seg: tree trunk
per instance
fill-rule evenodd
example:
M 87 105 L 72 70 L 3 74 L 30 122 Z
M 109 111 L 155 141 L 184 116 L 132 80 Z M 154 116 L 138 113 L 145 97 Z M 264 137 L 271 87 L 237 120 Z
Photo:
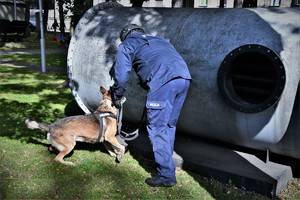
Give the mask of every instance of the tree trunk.
M 225 1 L 224 0 L 220 0 L 219 8 L 224 8 Z
M 65 29 L 64 16 L 64 12 L 63 7 L 64 1 L 62 0 L 58 0 L 59 14 L 60 25 L 59 26 L 60 31 L 63 35 L 65 33 Z
M 44 0 L 43 3 L 43 11 L 44 9 L 43 17 L 43 21 L 44 33 L 48 32 L 47 31 L 48 18 L 49 4 L 49 0 Z
M 144 0 L 131 0 L 132 6 L 133 7 L 142 7 Z
M 193 8 L 194 6 L 194 0 L 183 0 L 183 7 L 189 8 Z
M 183 0 L 172 0 L 171 4 L 172 3 L 171 7 L 172 5 L 172 8 L 178 8 L 183 7 Z
M 234 1 L 234 8 L 242 8 L 243 2 L 243 0 L 238 0 Z
M 244 0 L 243 5 L 243 7 L 257 7 L 257 0 Z

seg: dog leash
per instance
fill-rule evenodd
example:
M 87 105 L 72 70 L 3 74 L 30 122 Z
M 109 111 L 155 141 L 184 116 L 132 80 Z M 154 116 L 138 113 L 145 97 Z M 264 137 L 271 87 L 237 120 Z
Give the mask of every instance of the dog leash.
M 120 108 L 118 110 L 118 116 L 117 114 L 118 118 L 117 120 L 118 124 L 118 133 L 120 137 L 126 141 L 131 141 L 137 138 L 139 134 L 139 128 L 132 132 L 128 133 L 124 131 L 121 130 L 122 126 L 123 109 L 123 104 L 125 103 L 126 99 L 124 96 L 121 100 L 120 104 Z

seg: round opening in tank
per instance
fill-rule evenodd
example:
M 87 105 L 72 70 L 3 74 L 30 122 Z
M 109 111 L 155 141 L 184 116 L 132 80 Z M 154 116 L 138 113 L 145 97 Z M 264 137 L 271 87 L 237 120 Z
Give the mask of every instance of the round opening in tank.
M 264 111 L 272 106 L 280 99 L 285 83 L 285 70 L 282 61 L 276 53 L 270 49 L 261 45 L 251 44 L 247 45 L 244 45 L 237 48 L 230 52 L 224 59 L 219 69 L 218 76 L 218 85 L 220 93 L 229 104 L 235 109 L 240 112 L 253 113 Z

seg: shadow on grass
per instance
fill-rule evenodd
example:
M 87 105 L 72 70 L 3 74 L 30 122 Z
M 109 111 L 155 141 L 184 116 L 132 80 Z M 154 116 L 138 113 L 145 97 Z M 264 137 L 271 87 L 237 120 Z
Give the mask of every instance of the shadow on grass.
M 55 74 L 50 75 L 37 73 L 27 69 L 21 69 L 5 67 L 1 66 L 1 80 L 0 89 L 1 93 L 0 97 L 1 111 L 0 115 L 1 125 L 1 130 L 0 132 L 1 136 L 5 136 L 14 139 L 26 140 L 28 138 L 36 136 L 36 131 L 26 131 L 24 121 L 26 117 L 29 117 L 48 122 L 51 120 L 64 116 L 64 114 L 60 109 L 55 107 L 55 105 L 66 103 L 72 99 L 70 92 L 64 88 L 58 88 L 57 80 L 67 78 L 63 75 Z
M 0 115 L 1 125 L 0 136 L 18 140 L 29 143 L 38 144 L 48 147 L 48 143 L 43 143 L 38 140 L 45 139 L 47 133 L 43 132 L 40 130 L 31 130 L 27 128 L 24 122 L 26 118 L 30 118 L 40 122 L 44 122 L 50 124 L 59 119 L 67 116 L 82 115 L 85 113 L 80 109 L 71 93 L 69 88 L 60 88 L 57 79 L 64 79 L 66 78 L 64 74 L 43 74 L 22 68 L 22 69 L 6 67 L 0 67 L 1 78 L 0 91 L 2 91 L 2 95 L 0 95 L 0 100 L 1 110 Z M 107 152 L 103 146 L 103 145 L 84 143 L 78 142 L 75 148 L 81 150 L 98 151 Z M 59 108 L 54 108 L 55 103 L 61 105 Z M 31 96 L 36 95 L 36 98 Z M 13 78 L 16 81 L 12 81 Z M 48 81 L 42 81 L 46 79 Z
M 41 122 L 51 123 L 60 118 L 73 115 L 84 114 L 77 105 L 69 89 L 63 88 L 57 88 L 57 80 L 66 78 L 62 75 L 48 74 L 41 74 L 24 69 L 0 68 L 0 74 L 1 78 L 0 87 L 0 103 L 1 107 L 0 118 L 1 122 L 0 129 L 0 136 L 12 140 L 37 145 L 32 147 L 21 145 L 7 148 L 13 148 L 13 152 L 17 152 L 18 155 L 5 155 L 5 163 L 1 165 L 1 172 L 0 179 L 6 180 L 0 186 L 4 188 L 1 192 L 7 189 L 8 192 L 4 192 L 0 195 L 0 199 L 15 191 L 10 188 L 15 184 L 22 198 L 44 197 L 49 198 L 72 199 L 85 197 L 92 198 L 114 199 L 122 197 L 126 199 L 140 199 L 143 197 L 155 197 L 159 194 L 161 199 L 168 197 L 169 194 L 178 194 L 191 195 L 189 192 L 189 185 L 177 186 L 169 190 L 160 189 L 154 190 L 145 185 L 144 180 L 146 178 L 144 171 L 140 172 L 143 168 L 148 173 L 153 174 L 155 170 L 152 151 L 145 157 L 142 152 L 130 152 L 134 159 L 129 162 L 138 162 L 137 166 L 126 162 L 126 154 L 123 162 L 117 165 L 112 158 L 108 156 L 106 150 L 102 144 L 77 143 L 74 154 L 68 154 L 75 160 L 85 160 L 76 167 L 64 166 L 53 161 L 54 157 L 49 152 L 43 149 L 49 146 L 47 142 L 40 142 L 46 138 L 46 134 L 38 130 L 28 130 L 24 123 L 25 118 L 29 117 Z M 210 189 L 211 185 L 205 183 L 200 176 L 192 175 L 195 180 L 203 187 L 212 194 L 216 192 L 223 193 L 223 187 Z M 32 171 L 33 183 L 26 177 L 18 177 L 19 172 L 12 172 L 16 165 L 20 167 L 16 169 L 24 169 L 23 165 L 27 165 L 26 170 Z M 18 185 L 18 182 L 13 179 L 30 182 L 25 185 L 30 186 L 37 184 L 44 185 L 38 190 L 30 190 L 26 187 Z M 27 156 L 29 160 L 27 164 L 24 160 Z M 98 155 L 103 151 L 107 155 Z M 38 97 L 32 97 L 38 92 Z M 91 193 L 96 196 L 88 196 Z M 150 147 L 150 144 L 143 149 Z M 28 147 L 33 149 L 23 149 Z M 226 198 L 226 195 L 220 196 Z M 24 151 L 28 151 L 27 155 Z M 61 106 L 56 107 L 57 104 Z
M 74 159 L 79 155 L 86 150 L 89 154 L 85 163 L 79 164 L 83 167 L 80 169 L 62 165 L 53 161 L 54 156 L 44 149 L 50 146 L 45 142 L 46 134 L 38 130 L 29 130 L 25 125 L 24 120 L 28 117 L 42 122 L 51 123 L 60 118 L 67 116 L 82 114 L 69 90 L 64 88 L 57 88 L 57 80 L 66 78 L 62 75 L 48 74 L 42 74 L 25 69 L 19 69 L 0 66 L 0 75 L 1 79 L 0 86 L 0 110 L 0 141 L 1 150 L 0 157 L 5 161 L 0 164 L 0 199 L 5 199 L 12 195 L 21 198 L 45 197 L 50 198 L 80 198 L 82 195 L 89 194 L 89 190 L 94 188 L 88 188 L 89 181 L 95 182 L 94 179 L 99 175 L 100 188 L 108 182 L 116 184 L 119 189 L 128 178 L 122 174 L 125 169 L 114 168 L 110 165 L 115 165 L 114 160 L 106 154 L 105 159 L 109 159 L 109 162 L 94 159 L 91 165 L 85 164 L 91 162 L 89 155 L 93 156 L 93 152 L 99 151 L 107 153 L 102 144 L 77 143 L 74 151 L 81 151 Z M 26 188 L 37 184 L 43 184 L 46 186 L 39 188 L 40 192 Z M 28 179 L 26 171 L 31 171 Z M 19 185 L 20 180 L 25 185 Z M 25 145 L 22 143 L 35 145 Z M 25 169 L 23 165 L 28 165 Z M 102 175 L 100 171 L 104 171 Z M 70 154 L 67 156 L 74 156 Z
M 60 198 L 79 198 L 92 192 L 96 194 L 96 198 L 102 197 L 109 199 L 122 197 L 126 194 L 126 198 L 139 199 L 146 194 L 155 195 L 160 192 L 161 198 L 167 196 L 163 189 L 152 192 L 150 188 L 144 184 L 144 172 L 137 172 L 143 169 L 152 174 L 155 172 L 155 166 L 153 160 L 147 159 L 140 153 L 132 154 L 134 158 L 138 165 L 134 166 L 124 163 L 129 155 L 125 156 L 124 161 L 117 165 L 114 160 L 108 155 L 106 150 L 102 144 L 77 143 L 73 153 L 69 154 L 68 157 L 72 156 L 72 160 L 84 160 L 79 167 L 74 167 L 64 166 L 53 161 L 55 156 L 50 154 L 46 149 L 50 146 L 45 140 L 47 134 L 37 130 L 31 130 L 26 127 L 24 121 L 27 117 L 46 123 L 51 123 L 60 118 L 73 115 L 84 114 L 77 105 L 69 89 L 63 88 L 58 88 L 57 80 L 67 78 L 63 75 L 49 74 L 41 74 L 31 70 L 11 68 L 0 68 L 0 74 L 1 78 L 0 89 L 1 93 L 0 98 L 1 111 L 0 116 L 1 123 L 0 128 L 0 137 L 10 139 L 9 143 L 13 144 L 20 140 L 23 143 L 37 145 L 30 150 L 30 145 L 22 145 L 14 146 L 12 152 L 16 152 L 19 155 L 9 156 L 5 156 L 5 163 L 1 170 L 1 178 L 6 181 L 0 184 L 3 189 L 0 197 L 9 197 L 9 193 L 2 192 L 7 189 L 10 193 L 15 190 L 7 188 L 15 184 L 16 189 L 22 193 L 22 198 L 42 197 L 55 198 L 56 196 Z M 26 191 L 26 187 L 20 186 L 18 182 L 13 179 L 7 179 L 6 177 L 16 178 L 10 174 L 22 174 L 27 172 L 13 172 L 13 168 L 24 169 L 23 165 L 27 165 L 30 163 L 26 170 L 32 171 L 33 180 L 43 185 L 38 191 L 30 190 Z M 179 193 L 188 194 L 186 186 L 173 189 Z M 28 152 L 29 156 L 28 161 L 24 160 L 26 157 L 23 152 Z M 20 180 L 24 182 L 31 182 L 23 177 Z M 94 160 L 90 161 L 92 156 L 96 156 Z M 35 168 L 36 163 L 42 167 Z M 87 186 L 92 183 L 95 184 L 91 187 Z M 44 195 L 33 194 L 38 192 Z M 13 147 L 7 146 L 8 150 Z M 105 151 L 105 155 L 100 154 Z M 105 185 L 110 185 L 107 189 Z M 30 185 L 37 183 L 28 183 Z M 57 107 L 54 105 L 61 105 Z

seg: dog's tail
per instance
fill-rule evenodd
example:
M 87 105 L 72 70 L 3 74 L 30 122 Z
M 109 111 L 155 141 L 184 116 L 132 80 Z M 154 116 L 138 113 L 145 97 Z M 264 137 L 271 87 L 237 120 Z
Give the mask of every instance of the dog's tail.
M 49 125 L 48 125 L 44 123 L 40 123 L 33 120 L 31 120 L 27 118 L 26 120 L 25 118 L 25 123 L 28 128 L 31 129 L 38 129 L 49 132 Z

